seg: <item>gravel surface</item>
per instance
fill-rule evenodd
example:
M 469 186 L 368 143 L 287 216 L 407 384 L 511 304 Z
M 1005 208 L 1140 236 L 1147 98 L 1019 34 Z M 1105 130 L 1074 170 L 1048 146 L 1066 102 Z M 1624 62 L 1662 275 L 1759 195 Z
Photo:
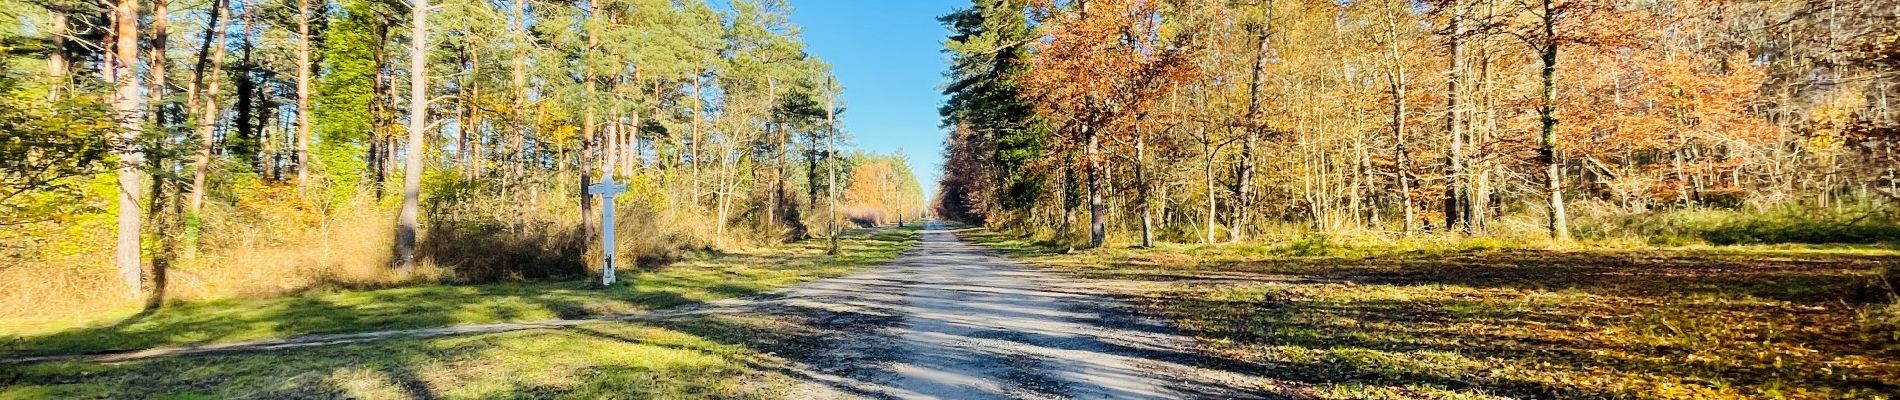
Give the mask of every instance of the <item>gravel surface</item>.
M 963 242 L 934 223 L 926 228 L 922 242 L 890 265 L 844 277 L 797 286 L 770 301 L 775 312 L 800 314 L 823 334 L 812 336 L 820 349 L 796 360 L 792 375 L 804 382 L 792 398 L 996 399 L 1109 399 L 1260 398 L 1273 396 L 1237 385 L 1254 380 L 1243 374 L 1206 367 L 1221 364 L 1193 352 L 1191 339 L 1172 334 L 1166 324 L 1138 317 L 1126 303 L 1090 289 L 1078 279 L 1062 277 L 1014 262 L 984 248 Z

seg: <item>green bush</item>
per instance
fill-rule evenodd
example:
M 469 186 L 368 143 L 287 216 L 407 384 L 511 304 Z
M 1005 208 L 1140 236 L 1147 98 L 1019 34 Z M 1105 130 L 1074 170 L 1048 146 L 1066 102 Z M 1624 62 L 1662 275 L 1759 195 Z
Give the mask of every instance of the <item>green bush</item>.
M 1861 206 L 1841 208 L 1823 208 L 1789 205 L 1757 211 L 1709 208 L 1674 209 L 1641 213 L 1592 216 L 1576 226 L 1578 237 L 1595 239 L 1634 238 L 1655 245 L 1673 246 L 1697 244 L 1729 245 L 1748 244 L 1889 244 L 1900 243 L 1900 221 L 1895 220 L 1890 212 L 1878 206 Z
M 1894 243 L 1900 240 L 1900 223 L 1882 217 L 1873 210 L 1854 212 L 1832 212 L 1821 210 L 1800 210 L 1788 208 L 1755 215 L 1743 215 L 1700 232 L 1701 237 L 1710 243 L 1719 245 L 1738 244 L 1764 244 L 1787 243 L 1820 244 L 1857 244 Z

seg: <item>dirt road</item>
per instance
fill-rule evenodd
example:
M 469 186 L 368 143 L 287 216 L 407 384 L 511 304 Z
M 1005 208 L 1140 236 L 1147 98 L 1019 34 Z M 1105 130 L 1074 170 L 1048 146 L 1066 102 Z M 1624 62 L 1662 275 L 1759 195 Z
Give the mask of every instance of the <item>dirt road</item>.
M 1062 278 L 1010 261 L 995 253 L 958 240 L 955 235 L 934 224 L 926 228 L 921 244 L 887 266 L 849 276 L 811 283 L 788 290 L 770 303 L 808 315 L 832 332 L 823 350 L 803 360 L 807 389 L 794 397 L 931 399 L 1044 398 L 1108 399 L 1241 398 L 1258 396 L 1227 385 L 1245 378 L 1199 367 L 1199 358 L 1187 350 L 1190 340 L 1170 334 L 1165 324 L 1134 318 L 1127 305 Z

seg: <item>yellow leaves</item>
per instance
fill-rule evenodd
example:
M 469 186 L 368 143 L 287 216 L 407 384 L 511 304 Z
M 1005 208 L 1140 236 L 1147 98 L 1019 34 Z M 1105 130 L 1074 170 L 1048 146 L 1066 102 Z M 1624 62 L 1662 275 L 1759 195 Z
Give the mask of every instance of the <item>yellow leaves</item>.
M 1810 152 L 1825 154 L 1834 154 L 1842 150 L 1848 127 L 1854 121 L 1856 111 L 1866 108 L 1866 96 L 1858 89 L 1840 90 L 1812 110 L 1804 127 L 1803 149 Z
M 563 124 L 556 126 L 545 135 L 549 139 L 557 143 L 569 143 L 579 136 L 579 130 L 577 126 Z

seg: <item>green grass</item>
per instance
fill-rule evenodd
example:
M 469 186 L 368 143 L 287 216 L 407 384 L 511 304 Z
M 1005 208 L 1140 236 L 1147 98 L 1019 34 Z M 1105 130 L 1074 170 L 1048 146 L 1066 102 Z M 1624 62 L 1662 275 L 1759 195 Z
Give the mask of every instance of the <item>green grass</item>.
M 1761 209 L 1749 208 L 1736 209 L 1705 207 L 1678 208 L 1631 214 L 1593 215 L 1580 216 L 1575 234 L 1582 239 L 1606 239 L 1629 238 L 1656 245 L 1711 244 L 1715 245 L 1768 244 L 1871 245 L 1890 249 L 1900 246 L 1900 217 L 1881 202 L 1819 207 L 1790 204 Z
M 608 322 L 565 328 L 425 339 L 406 339 L 364 344 L 271 352 L 157 359 L 113 364 L 66 362 L 0 367 L 0 399 L 107 398 L 206 399 L 247 398 L 421 398 L 476 399 L 480 398 L 675 399 L 783 397 L 791 378 L 777 371 L 787 362 L 781 357 L 755 350 L 736 338 L 768 338 L 788 329 L 783 321 L 757 316 L 715 316 L 649 324 Z
M 707 254 L 656 270 L 622 274 L 623 283 L 604 289 L 579 281 L 426 286 L 308 294 L 281 298 L 224 300 L 167 305 L 155 310 L 132 309 L 58 319 L 0 319 L 0 358 L 52 354 L 68 354 L 279 338 L 308 334 L 354 332 L 585 317 L 642 311 L 752 294 L 808 280 L 840 275 L 857 268 L 885 263 L 916 242 L 917 233 L 913 229 L 860 231 L 841 241 L 844 256 L 824 256 L 825 242 L 817 240 L 741 253 Z
M 1155 249 L 1108 248 L 1067 253 L 1025 238 L 974 229 L 963 234 L 1016 257 L 1120 288 L 1146 312 L 1167 319 L 1200 341 L 1205 352 L 1249 366 L 1260 388 L 1302 398 L 1629 398 L 1637 399 L 1890 398 L 1900 391 L 1900 336 L 1891 291 L 1877 277 L 1900 259 L 1884 249 L 1768 246 L 1671 248 L 1529 248 L 1507 244 L 1427 245 L 1405 243 L 1365 246 L 1321 242 L 1211 246 L 1166 245 Z

